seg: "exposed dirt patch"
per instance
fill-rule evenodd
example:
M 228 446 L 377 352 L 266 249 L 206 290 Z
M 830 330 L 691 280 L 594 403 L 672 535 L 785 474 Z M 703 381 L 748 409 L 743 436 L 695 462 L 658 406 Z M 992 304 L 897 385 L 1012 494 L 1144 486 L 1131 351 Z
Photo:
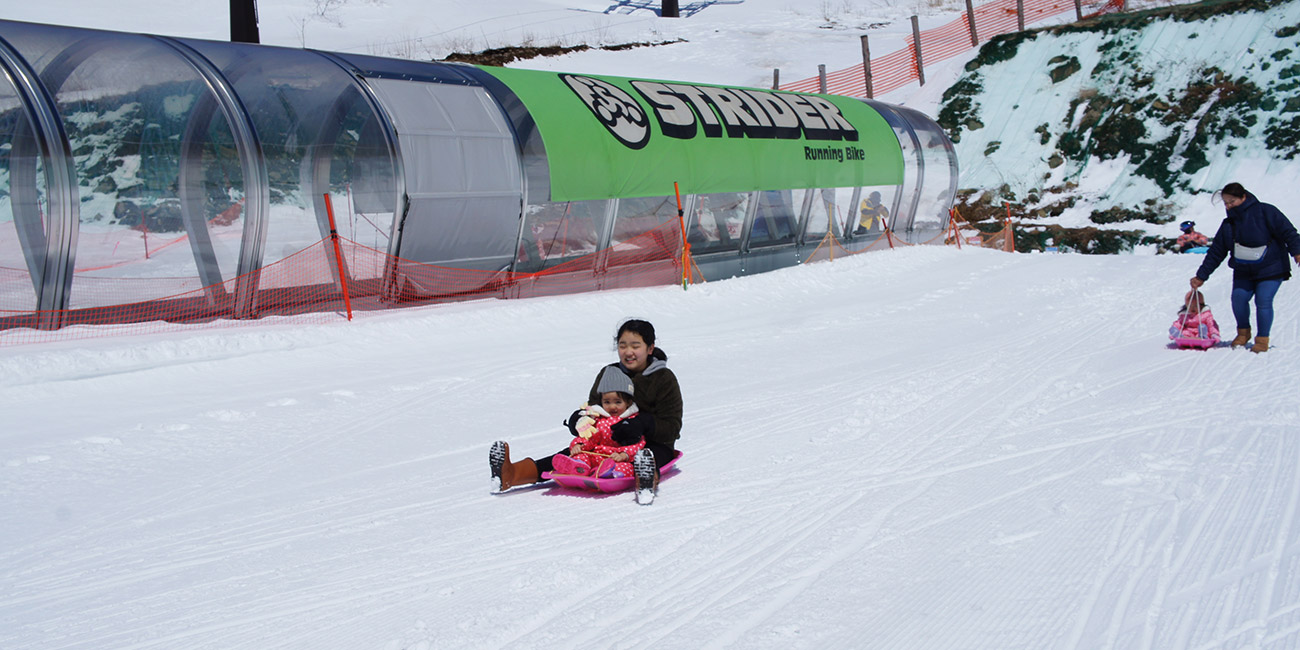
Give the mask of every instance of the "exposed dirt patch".
M 684 42 L 684 38 L 670 41 L 631 43 L 593 47 L 585 44 L 573 46 L 544 46 L 540 47 L 522 46 L 514 46 L 490 49 L 474 53 L 452 53 L 441 61 L 467 63 L 492 66 L 503 66 L 513 61 L 561 55 L 595 49 L 610 51 L 618 51 L 644 47 L 652 47 Z

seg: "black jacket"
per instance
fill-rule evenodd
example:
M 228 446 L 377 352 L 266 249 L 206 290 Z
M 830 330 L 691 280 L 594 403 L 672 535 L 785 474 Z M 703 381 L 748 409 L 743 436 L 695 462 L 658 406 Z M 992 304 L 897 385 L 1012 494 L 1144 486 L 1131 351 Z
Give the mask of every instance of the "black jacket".
M 1300 235 L 1293 224 L 1274 206 L 1260 202 L 1253 196 L 1248 195 L 1243 203 L 1229 210 L 1206 254 L 1206 258 L 1196 272 L 1196 277 L 1206 280 L 1227 256 L 1235 277 L 1252 280 L 1289 279 L 1291 261 L 1287 256 L 1300 254 Z M 1240 259 L 1232 253 L 1237 244 L 1249 247 L 1267 246 L 1262 258 L 1253 262 Z

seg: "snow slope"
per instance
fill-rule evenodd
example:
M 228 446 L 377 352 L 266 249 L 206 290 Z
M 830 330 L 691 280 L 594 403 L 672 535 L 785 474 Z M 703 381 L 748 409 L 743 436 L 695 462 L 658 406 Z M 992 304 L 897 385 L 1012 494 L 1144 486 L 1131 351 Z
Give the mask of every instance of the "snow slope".
M 1295 399 L 1300 292 L 1287 285 L 1278 296 L 1275 348 L 1263 356 L 1224 348 L 1203 352 L 1167 350 L 1166 332 L 1199 256 L 1016 255 L 984 250 L 913 247 L 715 283 L 506 302 L 486 301 L 375 315 L 324 325 L 284 323 L 223 333 L 176 328 L 159 336 L 0 348 L 0 495 L 0 647 L 9 648 L 851 648 L 1291 648 L 1300 646 L 1299 402 Z M 597 498 L 542 487 L 491 496 L 485 458 L 491 440 L 508 438 L 517 455 L 552 453 L 568 440 L 559 420 L 581 401 L 598 366 L 613 359 L 612 333 L 619 320 L 635 314 L 654 321 L 686 398 L 685 457 L 652 506 L 637 506 L 629 493 Z M 1208 284 L 1209 302 L 1230 329 L 1226 272 Z
M 876 253 L 723 282 L 507 302 L 484 301 L 360 317 L 355 322 L 279 319 L 228 332 L 173 327 L 156 335 L 0 348 L 0 648 L 379 649 L 480 648 L 1300 648 L 1299 402 L 1294 397 L 1300 342 L 1300 293 L 1288 282 L 1279 295 L 1270 353 L 1169 351 L 1165 334 L 1199 257 L 1034 255 L 919 247 Z M 558 422 L 583 399 L 598 366 L 613 360 L 612 330 L 629 315 L 653 320 L 686 396 L 685 457 L 653 506 L 639 508 L 628 494 L 594 498 L 541 487 L 489 495 L 485 453 L 493 439 L 509 439 L 517 455 L 551 453 L 568 440 Z M 842 39 L 853 63 L 857 28 L 818 29 L 817 8 L 874 20 L 863 4 L 747 0 L 742 6 L 712 6 L 670 29 L 718 29 L 712 58 L 674 47 L 566 56 L 571 63 L 620 66 L 619 73 L 761 86 L 772 67 L 816 69 L 826 39 Z M 308 21 L 308 45 L 329 50 L 380 42 L 384 34 L 428 37 L 445 28 L 499 38 L 500 22 L 552 9 L 583 16 L 562 33 L 636 19 L 645 33 L 677 34 L 642 12 L 602 18 L 591 13 L 614 2 L 539 0 L 444 3 L 458 17 L 435 28 L 404 13 L 426 3 L 351 1 L 342 29 Z M 223 13 L 142 0 L 108 4 L 0 1 L 7 18 L 223 38 Z M 956 72 L 938 70 L 926 86 L 889 98 L 929 111 Z M 263 2 L 263 34 L 293 34 L 271 17 L 312 9 L 312 2 Z M 1227 270 L 1219 270 L 1206 289 L 1223 328 L 1231 331 Z M 880 2 L 879 14 L 900 20 L 922 6 Z
M 613 45 L 644 42 L 684 41 L 671 46 L 614 52 L 598 51 L 521 62 L 521 67 L 625 75 L 650 75 L 675 80 L 769 87 L 773 68 L 780 68 L 786 82 L 815 75 L 820 62 L 832 70 L 861 62 L 859 35 L 870 31 L 875 43 L 881 54 L 903 47 L 911 31 L 909 16 L 920 15 L 923 29 L 948 22 L 966 6 L 959 0 L 900 1 L 894 0 L 680 0 L 681 18 L 659 18 L 660 0 L 445 0 L 432 4 L 424 0 L 258 0 L 260 42 L 266 44 L 374 54 L 421 60 L 440 59 L 451 53 L 519 45 Z M 226 0 L 187 6 L 163 0 L 127 0 L 111 3 L 89 3 L 84 0 L 49 0 L 40 3 L 0 0 L 0 15 L 6 19 L 220 40 L 229 40 L 229 14 Z

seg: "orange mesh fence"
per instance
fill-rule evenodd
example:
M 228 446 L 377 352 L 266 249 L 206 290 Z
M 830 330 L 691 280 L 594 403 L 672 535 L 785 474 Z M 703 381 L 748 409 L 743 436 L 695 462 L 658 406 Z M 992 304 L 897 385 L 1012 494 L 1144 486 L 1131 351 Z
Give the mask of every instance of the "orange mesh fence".
M 128 278 L 96 276 L 93 269 L 78 270 L 75 279 L 77 301 L 97 306 L 55 312 L 0 310 L 0 345 L 148 333 L 162 329 L 167 322 L 214 327 L 235 327 L 269 316 L 316 314 L 309 322 L 337 320 L 346 314 L 480 298 L 515 298 L 576 293 L 604 289 L 669 285 L 683 282 L 682 264 L 690 266 L 689 281 L 703 281 L 697 265 L 682 250 L 680 227 L 675 218 L 601 251 L 578 257 L 537 273 L 460 269 L 405 260 L 345 238 L 323 239 L 255 273 L 200 287 L 197 278 Z M 0 268 L 0 283 L 15 294 L 31 292 L 31 281 L 25 270 Z M 141 301 L 139 296 L 165 296 Z
M 78 271 L 75 284 L 79 301 L 98 306 L 55 312 L 0 310 L 0 345 L 31 343 L 158 332 L 172 322 L 211 328 L 239 327 L 269 316 L 308 316 L 306 323 L 336 321 L 355 313 L 482 298 L 518 298 L 567 294 L 606 289 L 670 285 L 683 282 L 683 264 L 689 269 L 687 280 L 695 284 L 704 280 L 699 268 L 683 248 L 679 225 L 674 218 L 609 248 L 574 258 L 538 273 L 462 269 L 404 260 L 343 237 L 325 238 L 254 273 L 201 287 L 196 278 L 103 278 L 87 270 Z M 1009 219 L 999 232 L 984 233 L 954 212 L 949 227 L 928 240 L 909 244 L 885 226 L 882 230 L 845 240 L 828 233 L 803 261 L 812 262 L 905 246 L 958 242 L 1005 249 L 1012 240 Z M 0 286 L 31 288 L 25 270 L 0 268 Z M 141 295 L 164 297 L 138 301 Z
M 886 55 L 871 59 L 872 95 L 877 96 L 890 92 L 919 79 L 913 38 L 901 37 L 902 47 Z M 951 22 L 919 33 L 922 64 L 929 64 L 945 60 L 973 48 L 967 17 L 963 15 Z M 1014 32 L 1019 29 L 1016 0 L 998 0 L 973 8 L 976 33 L 982 43 L 998 35 Z M 858 97 L 867 97 L 863 63 L 858 64 L 826 74 L 827 93 Z M 1058 0 L 1024 0 L 1024 23 L 1028 25 L 1076 11 L 1073 2 Z M 1124 0 L 1091 0 L 1083 3 L 1085 18 L 1121 10 Z M 803 92 L 819 92 L 820 78 L 815 76 L 785 85 L 780 90 Z
M 953 208 L 950 228 L 945 240 L 946 244 L 969 245 L 1014 252 L 1014 232 L 1009 218 L 1002 221 L 1001 228 L 995 231 L 985 231 L 980 229 L 960 215 L 957 210 Z
M 983 231 L 962 217 L 954 207 L 947 227 L 927 238 L 916 242 L 905 241 L 886 226 L 882 231 L 867 238 L 855 238 L 851 240 L 842 240 L 829 233 L 821 240 L 813 252 L 805 258 L 804 262 L 831 260 L 840 257 L 877 250 L 924 245 L 954 245 L 958 247 L 969 245 L 1014 252 L 1014 234 L 1009 217 L 1003 221 L 999 230 L 988 232 Z

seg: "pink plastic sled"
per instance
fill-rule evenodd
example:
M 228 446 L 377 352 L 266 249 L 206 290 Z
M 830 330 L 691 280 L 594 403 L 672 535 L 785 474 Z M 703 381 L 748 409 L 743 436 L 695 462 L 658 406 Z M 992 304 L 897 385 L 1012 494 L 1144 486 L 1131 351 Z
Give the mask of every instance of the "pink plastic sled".
M 1175 336 L 1173 340 L 1176 347 L 1180 349 L 1195 349 L 1206 350 L 1216 346 L 1220 342 L 1217 338 L 1206 336 L 1207 326 L 1201 322 L 1198 334 L 1205 338 Z M 1188 293 L 1189 301 L 1185 307 L 1179 320 L 1171 329 L 1171 337 L 1183 329 L 1187 317 L 1186 312 L 1198 312 L 1204 307 L 1201 302 L 1199 292 L 1195 290 Z
M 1181 337 L 1173 339 L 1175 344 L 1179 349 L 1196 349 L 1205 350 L 1216 346 L 1220 341 L 1216 339 L 1210 338 L 1203 339 L 1199 338 L 1188 338 Z
M 614 478 L 602 478 L 578 475 L 559 474 L 552 472 L 543 472 L 539 478 L 545 480 L 549 479 L 564 487 L 609 493 L 624 491 L 635 487 L 635 477 L 631 476 Z M 660 480 L 667 478 L 676 462 L 684 455 L 679 449 L 673 458 L 660 469 Z

